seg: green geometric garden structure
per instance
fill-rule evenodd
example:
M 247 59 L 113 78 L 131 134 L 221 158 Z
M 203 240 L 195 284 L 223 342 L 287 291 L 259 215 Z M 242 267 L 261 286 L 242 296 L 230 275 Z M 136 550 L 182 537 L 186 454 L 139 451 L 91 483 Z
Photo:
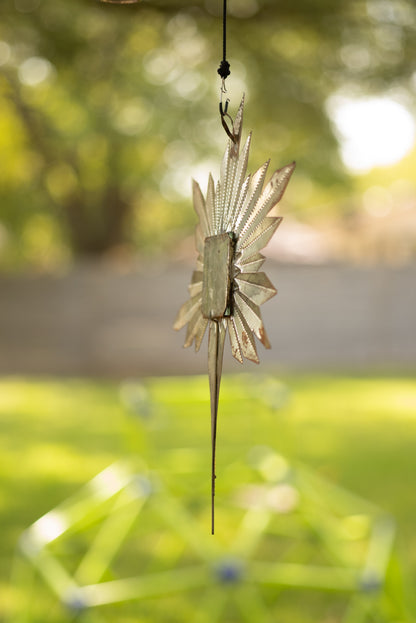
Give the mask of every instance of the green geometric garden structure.
M 259 623 L 275 620 L 272 611 L 279 612 L 279 602 L 289 588 L 291 600 L 308 591 L 344 596 L 340 619 L 345 623 L 406 620 L 397 584 L 389 577 L 395 529 L 393 520 L 371 504 L 328 482 L 303 466 L 291 467 L 280 455 L 266 447 L 252 448 L 249 459 L 253 472 L 252 484 L 243 486 L 229 501 L 235 528 L 232 539 L 224 544 L 199 523 L 197 514 L 188 509 L 165 489 L 158 476 L 149 472 L 145 466 L 116 463 L 97 475 L 75 495 L 42 517 L 22 534 L 16 559 L 14 581 L 30 595 L 29 576 L 34 572 L 66 608 L 65 620 L 88 615 L 87 621 L 100 621 L 101 607 L 122 602 L 134 601 L 143 603 L 151 598 L 163 599 L 171 594 L 192 596 L 197 599 L 189 621 L 247 621 Z M 12 621 L 16 623 L 30 620 L 30 603 L 23 605 Z M 154 544 L 161 541 L 159 559 L 155 561 Z M 129 564 L 116 566 L 120 557 Z

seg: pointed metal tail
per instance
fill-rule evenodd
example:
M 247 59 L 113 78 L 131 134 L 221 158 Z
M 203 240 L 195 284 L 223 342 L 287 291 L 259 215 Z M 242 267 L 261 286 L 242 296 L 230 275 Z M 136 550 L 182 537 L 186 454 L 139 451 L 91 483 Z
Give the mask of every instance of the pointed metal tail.
M 220 321 L 212 320 L 210 324 L 208 350 L 208 367 L 210 390 L 211 414 L 211 430 L 212 452 L 211 477 L 211 531 L 214 535 L 214 509 L 215 487 L 215 480 L 216 476 L 215 471 L 216 444 L 217 422 L 219 395 L 223 360 L 224 344 L 226 332 L 226 326 L 225 321 L 221 320 Z

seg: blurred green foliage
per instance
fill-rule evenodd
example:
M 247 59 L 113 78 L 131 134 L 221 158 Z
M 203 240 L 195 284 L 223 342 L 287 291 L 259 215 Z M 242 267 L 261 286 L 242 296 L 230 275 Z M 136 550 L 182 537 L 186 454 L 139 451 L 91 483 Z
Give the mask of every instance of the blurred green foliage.
M 3 267 L 36 264 L 54 266 L 74 256 L 96 256 L 130 247 L 143 250 L 170 249 L 192 226 L 194 217 L 187 198 L 191 173 L 205 185 L 206 173 L 215 166 L 225 145 L 225 136 L 218 119 L 219 79 L 215 71 L 221 58 L 220 1 L 151 0 L 132 5 L 112 5 L 90 0 L 4 0 L 0 7 L 0 257 Z M 411 106 L 416 46 L 416 8 L 412 0 L 352 0 L 346 2 L 299 0 L 235 0 L 229 2 L 228 53 L 232 75 L 227 79 L 231 114 L 237 107 L 242 91 L 247 93 L 245 130 L 255 129 L 251 169 L 271 156 L 275 169 L 293 159 L 298 161 L 297 173 L 287 197 L 293 212 L 310 219 L 313 205 L 326 205 L 345 192 L 349 180 L 339 161 L 335 135 L 324 109 L 327 97 L 342 87 L 354 94 L 394 90 L 405 95 Z
M 2 612 L 6 613 L 27 597 L 18 586 L 9 584 L 11 561 L 19 535 L 39 517 L 79 490 L 80 486 L 117 459 L 144 460 L 195 519 L 199 529 L 206 529 L 210 540 L 209 475 L 209 392 L 206 377 L 154 379 L 123 385 L 72 380 L 48 380 L 2 379 L 0 386 L 1 441 L 0 476 L 2 536 L 0 547 L 0 595 Z M 416 578 L 416 539 L 414 529 L 415 417 L 415 391 L 413 378 L 303 376 L 284 379 L 248 375 L 235 377 L 225 376 L 222 389 L 217 470 L 217 542 L 230 543 L 241 518 L 241 510 L 229 504 L 229 496 L 254 478 L 247 462 L 253 447 L 268 446 L 293 461 L 305 463 L 325 478 L 376 504 L 396 517 L 398 533 L 397 547 L 407 585 L 411 588 Z M 199 602 L 200 593 L 105 607 L 97 612 L 98 621 L 126 621 L 192 620 L 192 610 Z M 274 614 L 301 623 L 319 620 L 338 621 L 345 607 L 344 599 L 319 592 L 302 592 L 295 600 L 293 591 L 278 594 Z M 169 532 L 159 538 L 131 539 L 131 556 L 123 557 L 130 575 L 135 575 L 143 563 L 147 571 L 176 559 L 178 553 Z M 62 608 L 40 581 L 34 605 L 33 621 L 64 621 L 66 617 Z M 79 551 L 68 551 L 64 562 L 70 568 Z M 226 620 L 239 621 L 238 613 L 230 611 Z M 224 589 L 219 585 L 216 597 L 220 600 Z M 137 530 L 143 528 L 141 518 Z

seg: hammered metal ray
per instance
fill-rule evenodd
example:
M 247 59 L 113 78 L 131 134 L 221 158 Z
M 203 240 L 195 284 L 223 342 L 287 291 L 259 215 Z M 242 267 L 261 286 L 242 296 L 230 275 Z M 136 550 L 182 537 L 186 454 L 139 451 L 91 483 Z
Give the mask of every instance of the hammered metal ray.
M 208 213 L 208 218 L 209 226 L 206 233 L 206 236 L 214 234 L 214 222 L 215 200 L 215 186 L 213 178 L 211 174 L 209 174 L 207 193 L 206 206 Z
M 178 313 L 177 319 L 175 320 L 174 327 L 175 330 L 178 330 L 185 326 L 190 320 L 194 314 L 197 309 L 201 307 L 202 303 L 202 299 L 200 295 L 196 295 L 184 303 L 180 309 Z
M 252 301 L 257 304 L 260 305 L 272 298 L 277 292 L 277 291 L 264 272 L 256 272 L 254 273 L 241 273 L 234 279 L 237 283 L 239 290 Z
M 195 351 L 198 352 L 200 348 L 202 342 L 208 325 L 208 320 L 203 317 L 200 316 L 197 326 L 196 325 L 194 334 L 195 346 Z
M 270 343 L 267 337 L 264 327 L 259 306 L 244 296 L 242 292 L 237 292 L 235 296 L 235 304 L 238 308 L 241 314 L 247 321 L 247 323 L 256 336 L 268 350 L 271 348 Z
M 266 258 L 260 253 L 255 253 L 253 254 L 244 250 L 244 252 L 240 253 L 239 257 L 236 259 L 235 266 L 240 269 L 240 272 L 255 272 L 259 270 L 264 263 Z
M 244 251 L 248 256 L 257 252 L 264 248 L 269 242 L 282 220 L 282 217 L 265 217 L 261 223 L 248 238 L 244 247 Z
M 209 231 L 209 222 L 207 217 L 207 213 L 206 209 L 205 200 L 199 185 L 195 180 L 192 180 L 193 198 L 193 202 L 195 210 L 199 218 L 201 225 L 202 231 Z
M 261 221 L 280 200 L 283 195 L 295 167 L 295 163 L 292 163 L 275 172 L 263 192 L 249 218 L 243 228 L 239 233 L 239 242 L 242 247 L 244 241 L 257 226 Z
M 191 297 L 192 297 L 199 293 L 199 287 L 203 288 L 202 287 L 203 279 L 203 271 L 201 270 L 195 270 L 192 275 L 191 282 L 189 286 L 188 287 Z M 196 287 L 198 287 L 198 291 L 194 291 Z
M 243 354 L 242 354 L 239 340 L 235 323 L 233 316 L 229 317 L 227 322 L 229 333 L 230 343 L 233 357 L 243 365 Z
M 198 329 L 198 325 L 200 320 L 200 309 L 196 309 L 194 314 L 189 321 L 187 327 L 187 331 L 184 346 L 186 348 L 190 347 L 193 341 Z
M 195 234 L 195 245 L 199 255 L 203 257 L 205 236 L 202 229 L 201 225 L 200 224 L 196 227 Z
M 236 305 L 233 315 L 241 350 L 245 358 L 259 364 L 258 354 L 256 349 L 254 335 L 246 320 Z
M 230 206 L 229 215 L 227 223 L 227 227 L 229 227 L 231 231 L 235 231 L 235 220 L 237 216 L 238 198 L 241 193 L 241 189 L 245 179 L 246 179 L 246 173 L 247 169 L 250 145 L 251 145 L 251 138 L 252 134 L 250 133 L 244 146 L 243 151 L 239 159 L 234 181 L 230 202 Z
M 263 185 L 269 164 L 269 161 L 268 161 L 262 165 L 251 178 L 249 187 L 246 198 L 236 222 L 235 230 L 238 235 L 241 232 L 245 226 L 262 192 Z

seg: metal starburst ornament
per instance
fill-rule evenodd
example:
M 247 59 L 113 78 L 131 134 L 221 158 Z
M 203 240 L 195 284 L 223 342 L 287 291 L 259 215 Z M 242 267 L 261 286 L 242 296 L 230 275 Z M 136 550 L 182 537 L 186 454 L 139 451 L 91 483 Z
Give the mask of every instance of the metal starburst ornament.
M 264 272 L 258 272 L 266 259 L 260 252 L 270 240 L 283 218 L 267 215 L 281 198 L 295 167 L 295 162 L 276 171 L 263 189 L 269 160 L 253 175 L 246 175 L 251 138 L 250 133 L 241 152 L 240 148 L 244 103 L 243 97 L 232 128 L 231 136 L 222 162 L 219 181 L 215 187 L 211 174 L 209 177 L 207 195 L 205 200 L 198 184 L 193 180 L 193 204 L 200 221 L 196 229 L 197 264 L 189 286 L 190 298 L 180 309 L 174 327 L 177 331 L 188 324 L 184 347 L 189 347 L 194 341 L 197 352 L 200 347 L 206 330 L 209 325 L 208 365 L 211 405 L 212 466 L 212 534 L 214 528 L 215 462 L 218 405 L 225 337 L 228 328 L 232 354 L 242 364 L 244 357 L 254 362 L 259 363 L 255 341 L 255 335 L 266 348 L 270 348 L 259 307 L 276 294 L 276 290 Z

